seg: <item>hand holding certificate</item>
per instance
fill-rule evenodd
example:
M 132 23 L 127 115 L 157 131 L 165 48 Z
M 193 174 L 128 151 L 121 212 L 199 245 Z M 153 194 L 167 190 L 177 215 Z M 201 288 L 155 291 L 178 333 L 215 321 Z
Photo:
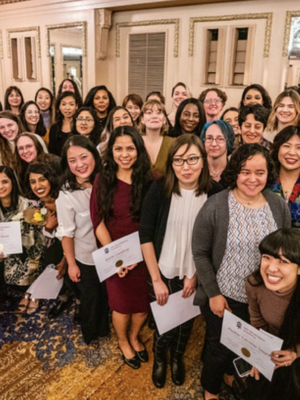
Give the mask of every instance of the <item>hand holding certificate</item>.
M 258 330 L 231 313 L 225 310 L 223 321 L 221 337 L 221 343 L 242 358 L 258 369 L 267 379 L 271 381 L 275 366 L 271 358 L 272 351 L 280 350 L 283 342 L 283 340 L 270 334 L 260 330 Z
M 143 259 L 141 250 L 139 236 L 138 231 L 133 233 L 115 241 L 99 249 L 92 253 L 93 258 L 100 281 L 102 282 L 111 276 L 117 273 L 120 269 L 132 266 L 133 269 L 135 264 L 140 263 Z
M 16 222 L 4 222 L 0 223 L 0 252 L 6 255 L 15 254 L 19 254 L 23 252 L 22 246 L 22 242 L 20 222 L 18 221 Z

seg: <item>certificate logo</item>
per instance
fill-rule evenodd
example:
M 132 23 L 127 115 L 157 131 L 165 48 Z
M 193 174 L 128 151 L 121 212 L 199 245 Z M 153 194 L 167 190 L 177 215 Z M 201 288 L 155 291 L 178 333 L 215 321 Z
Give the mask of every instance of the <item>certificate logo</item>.
M 115 264 L 116 267 L 118 268 L 122 266 L 123 264 L 123 260 L 118 260 Z
M 104 250 L 105 254 L 108 254 L 109 252 L 109 248 L 105 248 Z
M 249 358 L 251 355 L 250 351 L 246 348 L 243 347 L 241 350 L 242 354 L 246 357 Z

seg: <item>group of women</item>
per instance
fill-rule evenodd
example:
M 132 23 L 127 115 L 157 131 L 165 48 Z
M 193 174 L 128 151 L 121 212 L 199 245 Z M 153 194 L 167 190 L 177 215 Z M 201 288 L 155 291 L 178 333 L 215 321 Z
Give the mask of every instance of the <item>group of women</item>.
M 268 383 L 253 366 L 243 397 L 249 399 L 274 399 L 274 393 L 282 393 L 282 399 L 299 397 L 300 323 L 300 211 L 300 97 L 295 88 L 289 88 L 279 95 L 272 106 L 271 98 L 262 86 L 255 84 L 245 88 L 239 107 L 223 110 L 227 100 L 227 93 L 215 88 L 206 89 L 197 99 L 192 97 L 186 85 L 180 81 L 172 90 L 173 111 L 167 115 L 164 96 L 159 92 L 150 92 L 144 104 L 139 94 L 129 94 L 118 107 L 112 94 L 104 85 L 91 88 L 84 102 L 74 81 L 66 79 L 60 86 L 56 100 L 47 88 L 38 89 L 34 101 L 25 102 L 18 87 L 8 87 L 5 98 L 5 110 L 0 113 L 0 221 L 21 220 L 23 254 L 6 255 L 4 248 L 1 254 L 1 281 L 24 292 L 17 312 L 31 314 L 38 309 L 38 299 L 31 298 L 26 289 L 48 264 L 54 264 L 58 272 L 57 279 L 65 278 L 57 303 L 50 311 L 49 317 L 56 318 L 75 300 L 75 318 L 80 324 L 85 342 L 94 344 L 109 334 L 109 312 L 112 311 L 112 320 L 124 362 L 135 370 L 150 359 L 140 333 L 150 311 L 150 298 L 162 306 L 167 303 L 169 295 L 182 291 L 182 298 L 194 297 L 194 304 L 199 306 L 206 322 L 205 342 L 202 354 L 203 368 L 201 380 L 206 400 L 218 399 L 223 382 L 236 394 L 236 382 L 232 360 L 236 357 L 219 342 L 224 311 L 228 310 L 258 328 L 262 328 L 284 339 L 283 348 L 271 354 L 275 370 L 273 381 Z M 172 382 L 181 386 L 185 380 L 184 356 L 193 324 L 191 320 L 162 335 L 155 329 L 153 345 L 154 359 L 152 378 L 155 387 L 165 386 L 169 348 Z M 100 283 L 92 256 L 94 250 L 139 230 L 144 261 L 120 269 L 115 275 Z M 42 222 L 35 223 L 25 217 L 30 209 L 47 212 Z

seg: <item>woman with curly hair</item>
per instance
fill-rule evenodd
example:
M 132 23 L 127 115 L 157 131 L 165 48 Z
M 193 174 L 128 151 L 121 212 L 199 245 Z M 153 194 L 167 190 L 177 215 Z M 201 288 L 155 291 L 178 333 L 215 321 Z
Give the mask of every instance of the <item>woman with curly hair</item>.
M 151 181 L 150 161 L 141 136 L 134 127 L 123 126 L 115 129 L 110 136 L 107 149 L 105 154 L 102 173 L 96 177 L 91 197 L 91 216 L 96 236 L 100 245 L 104 246 L 114 241 L 139 230 L 139 221 L 142 202 Z M 106 280 L 106 284 L 110 308 L 113 312 L 113 324 L 117 334 L 119 347 L 125 363 L 132 368 L 136 369 L 140 368 L 140 362 L 148 362 L 148 355 L 144 345 L 139 338 L 140 331 L 147 317 L 150 308 L 149 303 L 149 291 L 147 283 L 147 268 L 143 262 L 119 270 L 119 272 Z
M 43 87 L 37 90 L 35 97 L 35 101 L 39 108 L 40 109 L 44 124 L 46 128 L 46 129 L 50 129 L 51 125 L 54 123 L 55 119 L 55 99 L 52 93 L 49 89 Z
M 160 174 L 164 175 L 166 168 L 166 164 L 168 151 L 173 139 L 167 136 L 168 130 L 167 116 L 164 105 L 160 102 L 156 100 L 148 100 L 144 105 L 141 112 L 141 118 L 140 131 L 142 135 L 146 149 L 150 157 L 152 168 L 156 170 Z
M 183 134 L 187 133 L 192 134 L 196 134 L 199 138 L 203 127 L 206 122 L 206 118 L 204 109 L 202 104 L 197 99 L 193 98 L 188 98 L 180 103 L 177 109 L 174 127 L 168 135 L 172 137 L 177 137 Z
M 271 142 L 273 142 L 276 135 L 283 129 L 288 126 L 298 126 L 300 121 L 300 97 L 298 93 L 294 90 L 288 89 L 279 94 L 275 101 L 269 117 L 266 130 L 264 134 L 264 137 Z
M 239 107 L 240 108 L 244 106 L 251 106 L 257 104 L 259 104 L 265 107 L 270 112 L 272 108 L 272 101 L 270 96 L 266 89 L 262 86 L 258 84 L 253 84 L 248 86 L 244 89 L 244 90 L 242 94 L 241 101 Z
M 261 257 L 260 268 L 247 278 L 246 291 L 248 299 L 251 324 L 258 329 L 262 329 L 284 340 L 282 349 L 271 352 L 271 358 L 275 370 L 271 382 L 262 376 L 257 368 L 253 367 L 251 373 L 252 378 L 247 378 L 247 392 L 244 397 L 248 400 L 272 400 L 276 399 L 287 400 L 300 398 L 300 384 L 299 380 L 300 368 L 300 231 L 296 229 L 284 229 L 273 232 L 262 240 L 259 246 L 259 250 Z
M 18 115 L 20 111 L 20 110 L 24 103 L 24 99 L 21 91 L 18 87 L 14 86 L 9 86 L 6 90 L 4 98 L 4 110 L 9 110 Z
M 202 92 L 199 96 L 198 100 L 203 104 L 206 116 L 207 122 L 211 122 L 219 119 L 222 111 L 225 105 L 227 100 L 227 96 L 225 92 L 217 88 L 208 88 Z
M 276 135 L 270 153 L 276 166 L 278 177 L 271 187 L 271 191 L 282 196 L 288 205 L 291 213 L 292 222 L 292 226 L 296 228 L 300 228 L 300 127 L 288 126 Z
M 291 227 L 291 220 L 288 208 L 284 201 L 278 196 L 265 189 L 272 184 L 275 176 L 275 166 L 266 149 L 258 144 L 250 144 L 239 147 L 232 155 L 222 176 L 228 189 L 209 198 L 200 211 L 196 219 L 193 232 L 192 249 L 198 277 L 198 284 L 194 304 L 199 305 L 206 322 L 206 332 L 204 350 L 202 355 L 203 367 L 201 382 L 205 392 L 205 399 L 218 399 L 224 375 L 225 384 L 235 387 L 233 360 L 236 356 L 220 343 L 220 339 L 224 309 L 230 311 L 247 322 L 249 321 L 248 304 L 245 288 L 245 279 L 252 272 L 256 270 L 260 257 L 257 244 L 268 234 L 278 229 Z
M 86 97 L 84 102 L 84 106 L 91 107 L 96 111 L 102 125 L 102 132 L 106 124 L 108 116 L 110 112 L 116 105 L 116 103 L 112 94 L 105 85 L 102 85 L 91 88 Z
M 49 131 L 45 127 L 43 122 L 43 118 L 40 112 L 38 105 L 33 101 L 27 101 L 22 107 L 19 116 L 23 124 L 25 131 L 37 134 L 43 139 L 46 145 L 50 144 L 49 143 Z
M 63 146 L 66 141 L 68 137 L 72 135 L 73 122 L 73 118 L 75 114 L 78 107 L 77 99 L 74 93 L 69 91 L 65 91 L 57 98 L 56 107 L 56 123 L 51 126 L 49 137 L 49 152 L 58 156 L 60 156 L 62 151 Z

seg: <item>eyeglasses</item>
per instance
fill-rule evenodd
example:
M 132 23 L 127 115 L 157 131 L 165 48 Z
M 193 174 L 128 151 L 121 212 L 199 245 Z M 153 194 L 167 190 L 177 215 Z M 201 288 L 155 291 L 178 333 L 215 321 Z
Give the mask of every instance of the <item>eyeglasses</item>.
M 189 165 L 193 165 L 197 164 L 200 158 L 203 158 L 200 156 L 191 156 L 186 159 L 180 158 L 173 158 L 173 164 L 176 166 L 183 166 L 185 162 Z
M 27 113 L 25 114 L 30 115 L 38 115 L 41 113 L 38 111 L 34 111 L 30 110 L 25 112 Z
M 87 118 L 86 119 L 82 118 L 76 118 L 76 122 L 80 123 L 81 124 L 85 124 L 83 123 L 90 125 L 88 124 L 92 124 L 94 121 L 93 119 Z
M 205 102 L 203 103 L 208 104 L 214 104 L 212 103 L 218 104 L 222 102 L 222 100 L 220 99 L 208 99 L 203 101 Z
M 207 137 L 204 139 L 205 143 L 210 144 L 211 144 L 215 141 L 218 144 L 222 144 L 226 142 L 226 139 L 223 137 L 219 137 L 215 138 L 211 137 Z

